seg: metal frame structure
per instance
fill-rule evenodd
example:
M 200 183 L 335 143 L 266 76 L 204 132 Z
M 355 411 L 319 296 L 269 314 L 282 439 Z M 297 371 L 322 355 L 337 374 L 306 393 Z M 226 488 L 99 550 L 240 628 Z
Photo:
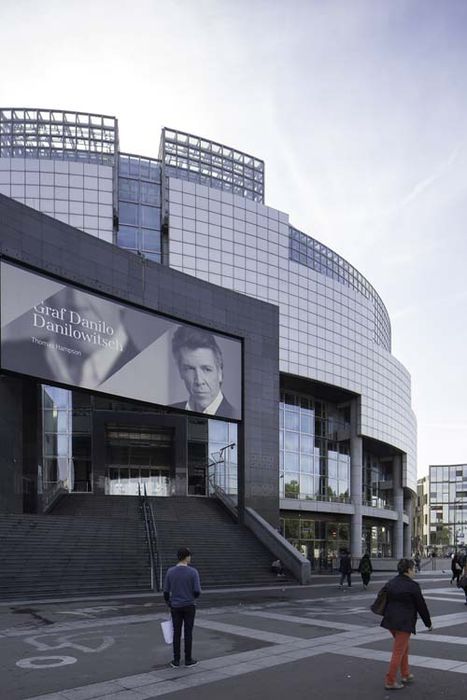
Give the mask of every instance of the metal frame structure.
M 13 158 L 41 158 L 85 161 L 113 165 L 118 148 L 118 122 L 116 117 L 60 110 L 29 108 L 16 109 L 9 108 L 0 110 L 0 157 Z
M 173 175 L 178 178 L 200 183 L 212 187 L 230 192 L 257 202 L 264 203 L 264 161 L 216 142 L 183 132 L 163 127 L 161 135 L 159 158 L 164 163 L 165 176 Z

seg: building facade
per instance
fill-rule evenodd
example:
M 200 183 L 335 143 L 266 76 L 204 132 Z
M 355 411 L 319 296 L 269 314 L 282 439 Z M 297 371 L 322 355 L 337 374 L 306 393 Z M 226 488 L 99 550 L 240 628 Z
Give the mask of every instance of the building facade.
M 207 294 L 201 324 L 248 342 L 249 324 L 234 322 L 223 295 L 236 305 L 251 304 L 250 316 L 262 338 L 260 351 L 278 365 L 267 382 L 263 373 L 243 373 L 243 401 L 256 409 L 234 421 L 188 417 L 181 408 L 179 419 L 186 423 L 176 442 L 183 454 L 177 458 L 188 476 L 176 486 L 195 496 L 209 493 L 206 471 L 242 502 L 256 505 L 273 525 L 281 523 L 284 535 L 319 566 L 345 546 L 357 557 L 366 549 L 374 556 L 398 557 L 411 553 L 412 502 L 416 491 L 416 421 L 411 407 L 410 374 L 391 353 L 391 324 L 386 308 L 372 285 L 345 259 L 290 223 L 289 215 L 265 204 L 265 166 L 260 159 L 204 138 L 166 128 L 162 129 L 158 159 L 121 153 L 116 118 L 57 110 L 0 109 L 0 193 L 101 241 L 104 259 L 110 246 L 132 252 L 142 275 L 166 274 L 180 286 L 198 284 Z M 97 416 L 98 412 L 148 413 L 149 409 L 118 395 L 110 402 L 98 391 L 88 395 L 61 382 L 41 385 L 38 407 L 42 415 L 42 481 L 61 480 L 73 489 L 95 490 L 95 422 L 111 421 Z M 128 493 L 144 478 L 155 492 L 169 495 L 175 489 L 162 436 L 115 429 L 107 438 L 106 454 L 100 458 L 108 493 Z M 196 295 L 182 301 L 173 282 L 174 296 L 171 307 L 151 308 L 187 322 L 200 323 L 200 301 Z M 177 415 L 154 401 L 154 416 Z M 54 270 L 56 274 L 73 280 L 72 260 L 68 271 Z M 78 282 L 96 290 L 97 275 L 87 281 Z M 87 424 L 76 417 L 78 406 L 88 415 Z M 55 410 L 61 415 L 61 427 L 49 417 Z M 42 260 L 37 269 L 50 271 L 50 262 Z M 264 423 L 257 416 L 270 404 Z M 271 330 L 276 312 L 277 329 Z M 271 320 L 264 327 L 263 314 Z
M 429 549 L 439 554 L 447 554 L 459 548 L 464 548 L 467 540 L 467 464 L 458 464 L 456 465 L 429 465 Z
M 413 551 L 418 553 L 422 556 L 426 556 L 429 551 L 429 529 L 430 507 L 429 500 L 430 496 L 429 483 L 429 478 L 426 476 L 417 480 L 417 497 L 414 518 L 414 528 Z

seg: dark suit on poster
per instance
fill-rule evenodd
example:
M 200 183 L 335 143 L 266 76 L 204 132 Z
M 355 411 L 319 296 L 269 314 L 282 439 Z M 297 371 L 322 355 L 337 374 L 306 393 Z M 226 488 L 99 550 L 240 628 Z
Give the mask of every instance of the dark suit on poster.
M 209 415 L 213 415 L 221 417 L 234 419 L 238 419 L 238 413 L 233 405 L 224 397 L 217 410 L 212 414 L 206 414 Z M 185 410 L 187 402 L 183 401 L 171 405 L 172 408 L 182 409 Z

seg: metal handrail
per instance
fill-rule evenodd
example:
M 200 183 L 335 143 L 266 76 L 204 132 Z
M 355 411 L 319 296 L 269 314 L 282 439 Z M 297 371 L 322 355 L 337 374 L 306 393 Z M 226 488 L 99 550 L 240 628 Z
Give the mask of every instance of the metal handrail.
M 162 565 L 160 553 L 158 547 L 158 542 L 157 529 L 155 523 L 154 514 L 152 506 L 148 501 L 146 486 L 141 491 L 141 485 L 138 483 L 138 492 L 141 514 L 144 520 L 145 530 L 150 562 L 150 584 L 151 590 L 155 589 L 159 592 L 162 588 Z
M 234 518 L 238 520 L 238 506 L 234 498 L 230 495 L 220 486 L 216 483 L 213 473 L 208 476 L 208 482 L 212 489 L 213 495 L 224 505 Z
M 140 511 L 144 521 L 145 531 L 150 563 L 150 586 L 151 590 L 154 590 L 154 561 L 153 552 L 151 544 L 151 539 L 148 520 L 144 497 L 141 492 L 141 488 L 138 482 L 138 489 L 139 505 Z
M 42 504 L 43 512 L 47 513 L 54 503 L 59 496 L 68 492 L 66 488 L 64 480 L 53 481 L 43 482 Z
M 156 587 L 157 591 L 162 591 L 162 562 L 158 545 L 158 537 L 153 508 L 152 504 L 148 502 L 147 497 L 146 485 L 144 485 L 145 506 L 147 511 L 149 528 L 151 536 L 151 541 L 153 554 L 154 570 L 156 581 Z

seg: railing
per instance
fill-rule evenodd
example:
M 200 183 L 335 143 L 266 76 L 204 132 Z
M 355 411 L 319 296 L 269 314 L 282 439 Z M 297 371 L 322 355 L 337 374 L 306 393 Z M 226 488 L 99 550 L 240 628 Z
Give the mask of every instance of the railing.
M 158 546 L 158 539 L 153 510 L 152 505 L 148 502 L 146 484 L 142 493 L 140 484 L 138 484 L 138 494 L 140 501 L 140 510 L 144 521 L 150 564 L 150 584 L 151 590 L 162 591 L 162 564 Z
M 348 496 L 341 495 L 343 496 L 334 495 L 336 496 L 317 494 L 310 495 L 304 494 L 286 494 L 280 498 L 296 500 L 317 501 L 321 502 L 340 503 L 346 503 L 348 504 L 352 502 L 351 498 Z
M 58 481 L 48 482 L 43 482 L 42 503 L 42 509 L 44 513 L 47 513 L 61 496 L 68 492 L 63 479 Z
M 236 520 L 238 520 L 238 516 L 237 503 L 233 497 L 226 493 L 224 489 L 215 482 L 214 475 L 210 474 L 208 477 L 209 484 L 211 493 L 219 500 L 234 518 Z

